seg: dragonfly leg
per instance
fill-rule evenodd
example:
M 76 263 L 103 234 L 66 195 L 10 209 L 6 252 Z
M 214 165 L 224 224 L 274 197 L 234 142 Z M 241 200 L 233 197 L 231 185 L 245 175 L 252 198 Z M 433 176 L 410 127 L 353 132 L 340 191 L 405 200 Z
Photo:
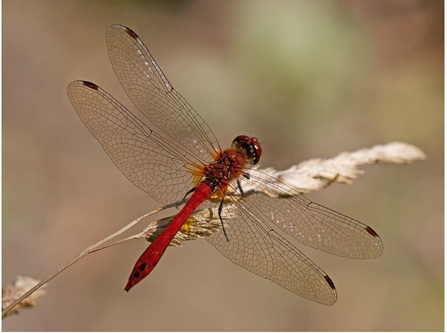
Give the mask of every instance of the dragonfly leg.
M 237 179 L 237 185 L 239 190 L 241 194 L 241 196 L 244 196 L 245 194 L 245 192 L 243 191 L 241 183 L 239 179 Z
M 177 209 L 179 205 L 184 203 L 185 201 L 186 203 L 186 198 L 187 198 L 189 194 L 193 193 L 197 188 L 198 187 L 194 187 L 188 191 L 183 198 L 176 206 Z
M 223 194 L 223 196 L 219 206 L 218 212 L 219 218 L 221 222 L 222 228 L 226 239 L 229 243 L 229 239 L 226 232 L 223 221 L 221 213 L 222 213 L 223 205 L 226 192 L 226 190 Z
M 243 196 L 247 193 L 242 189 L 242 185 L 240 179 L 237 179 L 237 185 L 239 190 L 241 194 L 241 196 Z M 250 176 L 249 175 L 244 173 L 245 174 L 242 174 L 243 177 L 249 180 L 250 178 Z

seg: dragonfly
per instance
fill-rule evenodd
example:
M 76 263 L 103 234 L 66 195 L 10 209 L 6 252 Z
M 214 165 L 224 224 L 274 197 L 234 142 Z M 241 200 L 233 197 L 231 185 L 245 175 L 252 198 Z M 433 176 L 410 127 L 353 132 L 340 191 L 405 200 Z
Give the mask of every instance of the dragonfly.
M 229 149 L 222 149 L 212 130 L 203 119 L 169 81 L 148 49 L 135 32 L 125 26 L 113 25 L 106 31 L 106 42 L 111 64 L 123 88 L 134 105 L 151 124 L 150 126 L 96 84 L 86 81 L 74 81 L 66 88 L 69 98 L 81 120 L 99 142 L 114 164 L 136 186 L 162 204 L 169 204 L 180 201 L 186 202 L 166 228 L 159 234 L 138 259 L 130 275 L 125 290 L 129 291 L 154 269 L 172 240 L 193 212 L 202 209 L 213 209 L 218 213 L 221 227 L 206 239 L 229 260 L 255 274 L 267 279 L 304 298 L 326 305 L 333 305 L 338 300 L 335 285 L 328 275 L 281 234 L 287 234 L 305 245 L 343 257 L 358 259 L 377 258 L 383 250 L 382 240 L 372 228 L 356 220 L 309 200 L 297 189 L 292 188 L 255 167 L 262 155 L 262 146 L 257 138 L 244 135 L 236 136 Z

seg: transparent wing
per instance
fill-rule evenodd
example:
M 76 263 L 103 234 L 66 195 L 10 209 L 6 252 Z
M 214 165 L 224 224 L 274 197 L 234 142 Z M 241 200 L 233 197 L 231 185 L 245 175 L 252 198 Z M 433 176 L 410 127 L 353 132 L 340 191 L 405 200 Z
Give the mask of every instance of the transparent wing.
M 354 219 L 311 201 L 288 186 L 267 174 L 253 168 L 245 173 L 250 175 L 250 179 L 241 178 L 241 189 L 257 189 L 254 193 L 246 195 L 242 201 L 254 214 L 278 227 L 288 234 L 304 244 L 333 254 L 349 258 L 362 259 L 374 258 L 380 256 L 383 251 L 383 244 L 377 233 L 370 227 Z
M 106 32 L 106 43 L 113 68 L 126 93 L 134 104 L 145 116 L 168 136 L 185 147 L 200 159 L 203 164 L 211 161 L 210 156 L 221 150 L 213 133 L 206 123 L 182 96 L 179 92 L 174 89 L 140 38 L 129 28 L 118 25 L 113 25 Z
M 230 241 L 227 241 L 221 229 L 206 238 L 213 246 L 232 262 L 262 277 L 272 281 L 292 292 L 307 299 L 330 306 L 336 302 L 337 296 L 335 287 L 329 276 L 294 246 L 268 225 L 265 220 L 246 204 L 245 199 L 240 202 L 225 205 L 223 212 L 225 219 L 225 229 Z M 200 207 L 205 208 L 206 204 Z
M 149 128 L 133 114 L 110 95 L 93 83 L 82 81 L 75 81 L 68 86 L 67 91 L 69 98 L 80 118 L 89 130 L 102 146 L 113 162 L 126 177 L 138 187 L 160 202 L 167 204 L 181 199 L 192 186 L 192 175 L 189 170 L 193 168 L 195 161 L 188 158 L 184 147 L 180 147 L 158 135 Z

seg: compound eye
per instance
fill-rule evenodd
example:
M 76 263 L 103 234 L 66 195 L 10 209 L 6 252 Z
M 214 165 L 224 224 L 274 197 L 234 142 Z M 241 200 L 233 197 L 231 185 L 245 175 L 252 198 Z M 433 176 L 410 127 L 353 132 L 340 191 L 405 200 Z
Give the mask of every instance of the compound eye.
M 232 143 L 232 147 L 236 148 L 240 148 L 247 144 L 250 140 L 250 137 L 249 137 L 245 135 L 239 135 L 234 139 Z
M 262 154 L 262 148 L 257 138 L 255 137 L 249 137 L 245 135 L 240 135 L 235 138 L 232 143 L 232 147 L 236 149 L 240 149 L 244 150 L 247 158 L 247 162 L 253 165 L 258 163 Z
M 261 145 L 259 141 L 256 137 L 252 137 L 251 139 L 251 143 L 257 156 L 257 162 L 255 163 L 259 162 L 259 160 L 262 155 L 262 149 Z

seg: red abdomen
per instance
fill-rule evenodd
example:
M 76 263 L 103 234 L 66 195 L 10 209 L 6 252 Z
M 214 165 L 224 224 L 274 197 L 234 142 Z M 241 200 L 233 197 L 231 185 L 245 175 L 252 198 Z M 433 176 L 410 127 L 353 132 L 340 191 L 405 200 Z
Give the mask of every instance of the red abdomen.
M 203 181 L 197 188 L 191 198 L 182 209 L 175 217 L 172 221 L 155 240 L 149 246 L 137 261 L 132 271 L 127 284 L 124 290 L 128 291 L 148 275 L 158 263 L 171 241 L 195 209 L 205 200 L 210 196 L 214 189 L 211 185 Z

